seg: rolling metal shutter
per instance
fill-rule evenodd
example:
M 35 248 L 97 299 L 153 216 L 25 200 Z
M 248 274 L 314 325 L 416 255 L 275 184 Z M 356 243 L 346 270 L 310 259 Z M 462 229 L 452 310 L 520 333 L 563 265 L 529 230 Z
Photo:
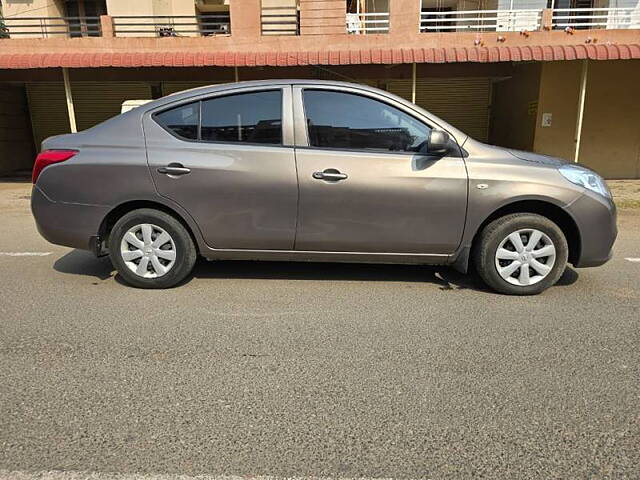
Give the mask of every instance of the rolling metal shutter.
M 162 95 L 164 96 L 182 91 L 200 87 L 219 84 L 228 83 L 224 81 L 207 81 L 203 82 L 162 82 Z
M 149 84 L 141 82 L 71 82 L 71 88 L 75 110 L 77 127 L 80 132 L 119 114 L 122 103 L 127 100 L 140 99 L 151 99 L 151 88 Z M 43 82 L 27 84 L 27 89 L 35 142 L 38 148 L 43 140 L 50 136 L 60 134 L 69 133 L 70 129 L 63 82 Z
M 28 107 L 24 88 L 20 86 L 6 85 L 0 84 L 0 174 L 30 169 L 33 163 L 34 155 L 32 132 L 30 127 Z
M 416 86 L 416 104 L 443 119 L 467 134 L 480 141 L 487 141 L 488 137 L 491 90 L 491 79 L 484 78 L 440 78 L 418 79 Z M 411 100 L 412 80 L 390 80 L 387 84 L 387 90 L 406 99 Z
M 32 83 L 26 84 L 26 88 L 32 125 L 34 140 L 37 152 L 40 150 L 41 142 L 45 139 L 51 136 L 70 132 L 70 128 L 63 82 L 43 82 L 41 83 Z
M 122 103 L 127 100 L 140 100 L 152 98 L 150 84 L 141 82 L 71 82 L 71 88 L 75 109 L 78 131 L 84 130 L 115 116 L 120 115 Z

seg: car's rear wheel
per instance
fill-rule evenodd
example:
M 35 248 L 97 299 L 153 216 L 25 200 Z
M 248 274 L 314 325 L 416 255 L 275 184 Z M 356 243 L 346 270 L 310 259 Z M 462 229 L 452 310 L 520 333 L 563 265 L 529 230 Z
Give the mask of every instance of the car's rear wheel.
M 527 295 L 538 294 L 556 283 L 565 270 L 568 256 L 568 245 L 562 230 L 553 222 L 547 218 L 536 214 L 518 213 L 508 215 L 495 220 L 486 226 L 481 233 L 477 243 L 474 247 L 474 262 L 479 275 L 489 286 L 498 292 L 515 295 Z
M 110 257 L 114 266 L 125 281 L 132 286 L 151 289 L 172 287 L 184 280 L 192 271 L 197 255 L 194 243 L 188 231 L 177 219 L 167 213 L 152 209 L 140 209 L 129 212 L 117 221 L 109 236 L 109 245 Z

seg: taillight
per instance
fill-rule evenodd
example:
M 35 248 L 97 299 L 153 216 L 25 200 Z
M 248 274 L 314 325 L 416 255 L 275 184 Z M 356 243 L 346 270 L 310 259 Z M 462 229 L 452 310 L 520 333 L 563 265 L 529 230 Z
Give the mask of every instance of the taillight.
M 52 164 L 63 162 L 71 158 L 78 153 L 76 150 L 48 150 L 40 153 L 37 157 L 33 168 L 32 179 L 34 185 L 37 181 L 38 177 L 44 168 Z

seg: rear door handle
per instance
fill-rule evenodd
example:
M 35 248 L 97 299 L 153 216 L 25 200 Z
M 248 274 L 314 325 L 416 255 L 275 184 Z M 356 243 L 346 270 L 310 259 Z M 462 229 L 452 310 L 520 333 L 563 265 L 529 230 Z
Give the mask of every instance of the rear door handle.
M 188 168 L 184 167 L 181 163 L 171 163 L 164 167 L 157 168 L 157 172 L 162 174 L 178 176 L 187 174 L 192 171 Z
M 348 178 L 347 174 L 342 173 L 335 169 L 326 169 L 323 171 L 318 171 L 313 173 L 312 176 L 314 179 L 330 181 L 337 181 L 344 180 Z

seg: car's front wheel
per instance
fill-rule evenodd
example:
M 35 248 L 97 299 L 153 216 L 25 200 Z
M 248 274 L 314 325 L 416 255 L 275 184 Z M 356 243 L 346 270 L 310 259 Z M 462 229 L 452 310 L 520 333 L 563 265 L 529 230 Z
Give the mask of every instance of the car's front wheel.
M 556 283 L 565 270 L 568 257 L 568 245 L 562 230 L 552 221 L 540 215 L 527 213 L 515 213 L 496 219 L 483 229 L 474 250 L 474 263 L 481 278 L 492 288 L 498 292 L 515 295 L 527 295 L 538 294 Z
M 192 271 L 197 255 L 194 243 L 188 231 L 176 218 L 162 211 L 151 209 L 139 209 L 127 213 L 116 222 L 109 236 L 109 248 L 111 261 L 118 272 L 127 283 L 136 287 L 154 289 L 172 287 L 184 280 Z

